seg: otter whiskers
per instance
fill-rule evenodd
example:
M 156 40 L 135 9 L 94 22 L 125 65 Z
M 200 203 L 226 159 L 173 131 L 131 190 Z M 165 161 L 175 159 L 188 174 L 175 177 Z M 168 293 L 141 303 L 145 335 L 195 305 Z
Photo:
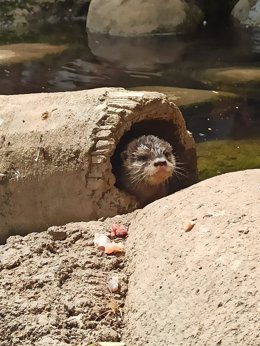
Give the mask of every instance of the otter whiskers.
M 141 205 L 145 205 L 157 199 L 167 195 L 169 192 L 169 186 L 168 182 L 176 170 L 176 162 L 172 147 L 168 142 L 153 135 L 145 135 L 131 141 L 128 145 L 125 151 L 121 153 L 122 162 L 121 177 L 121 182 L 126 191 L 136 196 Z

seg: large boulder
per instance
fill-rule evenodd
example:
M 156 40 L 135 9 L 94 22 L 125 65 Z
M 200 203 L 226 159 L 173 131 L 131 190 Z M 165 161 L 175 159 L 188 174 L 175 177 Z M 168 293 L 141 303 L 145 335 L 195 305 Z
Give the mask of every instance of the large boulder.
M 232 12 L 234 19 L 242 25 L 245 26 L 259 27 L 260 23 L 260 0 L 239 0 L 239 1 L 234 8 Z
M 151 204 L 139 212 L 130 226 L 127 244 L 127 254 L 130 278 L 125 313 L 125 328 L 124 338 L 128 345 L 143 346 L 143 345 L 156 346 L 161 345 L 196 346 L 245 346 L 260 345 L 259 323 L 260 251 L 260 216 L 259 212 L 260 190 L 260 169 L 226 174 L 206 180 L 166 198 Z
M 114 35 L 142 35 L 160 33 L 184 33 L 194 31 L 198 25 L 202 21 L 203 15 L 202 11 L 193 3 L 189 4 L 183 0 L 166 0 L 162 3 L 157 0 L 112 0 L 108 1 L 98 0 L 92 0 L 89 9 L 87 20 L 87 28 L 90 33 L 100 33 Z
M 260 169 L 227 174 L 209 179 L 156 202 L 132 213 L 100 221 L 73 223 L 64 226 L 52 227 L 42 233 L 33 233 L 24 237 L 18 236 L 10 237 L 5 245 L 0 245 L 0 346 L 75 346 L 100 345 L 99 340 L 109 346 L 109 342 L 122 341 L 117 345 L 138 346 L 256 346 L 260 345 L 259 323 L 260 233 L 259 201 L 260 195 L 259 183 Z M 129 235 L 126 241 L 121 240 L 126 246 L 126 255 L 113 256 L 103 254 L 93 246 L 94 233 L 109 234 L 113 223 L 129 225 Z M 111 276 L 119 277 L 120 290 L 114 294 L 107 291 L 107 283 Z M 128 301 L 123 309 L 126 292 Z M 189 221 L 196 224 L 187 228 Z M 125 315 L 122 324 L 122 311 Z

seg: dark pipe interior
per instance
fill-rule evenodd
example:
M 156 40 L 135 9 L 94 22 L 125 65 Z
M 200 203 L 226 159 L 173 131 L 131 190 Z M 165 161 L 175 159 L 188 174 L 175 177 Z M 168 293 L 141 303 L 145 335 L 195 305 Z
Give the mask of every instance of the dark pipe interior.
M 155 119 L 156 120 L 146 120 L 133 124 L 130 130 L 125 133 L 121 138 L 118 144 L 112 157 L 111 156 L 112 171 L 116 179 L 115 187 L 122 189 L 119 182 L 118 175 L 122 162 L 120 155 L 122 151 L 124 151 L 127 145 L 131 140 L 139 137 L 143 135 L 147 135 L 152 134 L 157 136 L 167 141 L 172 145 L 177 161 L 181 164 L 183 164 L 182 169 L 186 170 L 185 169 L 184 151 L 184 147 L 179 143 L 179 137 L 177 133 L 177 128 L 175 124 L 171 121 Z M 172 180 L 171 186 L 173 191 L 176 191 L 183 187 L 183 178 L 180 176 Z

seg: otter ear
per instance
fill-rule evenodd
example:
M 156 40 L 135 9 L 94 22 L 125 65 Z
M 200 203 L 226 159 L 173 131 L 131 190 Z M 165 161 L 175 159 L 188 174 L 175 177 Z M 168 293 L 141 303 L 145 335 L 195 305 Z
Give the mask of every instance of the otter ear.
M 121 152 L 120 156 L 121 156 L 122 161 L 126 161 L 128 157 L 128 154 L 126 150 L 122 152 Z

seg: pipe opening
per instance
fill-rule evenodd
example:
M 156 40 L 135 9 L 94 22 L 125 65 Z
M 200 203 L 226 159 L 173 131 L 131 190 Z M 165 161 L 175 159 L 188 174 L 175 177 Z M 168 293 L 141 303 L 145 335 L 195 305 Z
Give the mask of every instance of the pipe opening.
M 178 166 L 180 167 L 179 174 L 175 173 L 169 181 L 170 185 L 170 193 L 174 192 L 180 189 L 185 185 L 184 181 L 185 175 L 185 148 L 180 141 L 180 137 L 179 130 L 176 124 L 172 121 L 164 120 L 155 119 L 151 120 L 147 120 L 141 121 L 132 125 L 129 131 L 125 132 L 119 141 L 114 152 L 113 156 L 111 158 L 112 172 L 114 175 L 116 180 L 115 185 L 119 190 L 125 190 L 120 179 L 120 171 L 122 168 L 122 161 L 121 154 L 126 148 L 129 142 L 134 139 L 138 138 L 143 135 L 154 135 L 166 141 L 171 144 Z

